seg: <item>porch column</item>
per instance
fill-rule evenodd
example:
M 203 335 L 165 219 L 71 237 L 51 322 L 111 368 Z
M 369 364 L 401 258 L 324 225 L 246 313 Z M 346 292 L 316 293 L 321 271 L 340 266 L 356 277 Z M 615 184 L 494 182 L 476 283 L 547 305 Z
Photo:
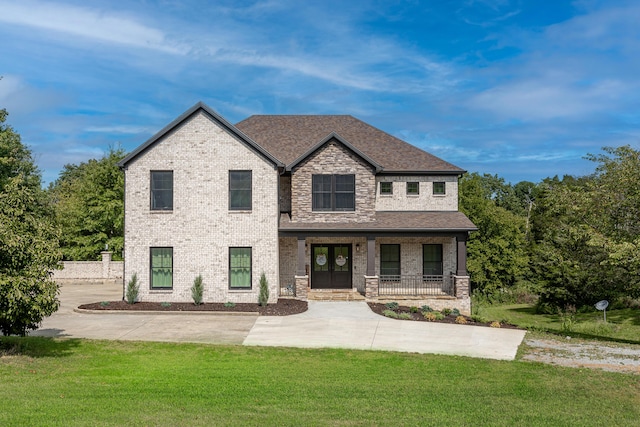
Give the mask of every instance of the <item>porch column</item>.
M 467 269 L 466 265 L 467 261 L 466 240 L 466 236 L 462 237 L 456 237 L 457 245 L 457 269 L 456 276 L 467 276 Z
M 367 236 L 367 261 L 366 276 L 375 276 L 375 236 Z
M 297 244 L 297 265 L 296 276 L 306 276 L 305 261 L 305 237 L 298 236 Z
M 308 289 L 309 279 L 306 274 L 305 263 L 305 236 L 298 236 L 297 259 L 297 265 L 295 278 L 296 296 L 297 299 L 305 301 L 308 299 Z

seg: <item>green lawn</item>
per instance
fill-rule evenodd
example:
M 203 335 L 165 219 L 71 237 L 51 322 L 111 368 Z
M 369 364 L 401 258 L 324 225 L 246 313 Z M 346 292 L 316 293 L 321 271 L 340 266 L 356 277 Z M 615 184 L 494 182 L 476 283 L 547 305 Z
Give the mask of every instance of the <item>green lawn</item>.
M 492 305 L 482 305 L 477 308 L 480 316 L 495 320 L 503 320 L 521 327 L 529 329 L 583 338 L 635 344 L 640 344 L 640 309 L 623 309 L 607 311 L 607 323 L 604 323 L 603 313 L 599 311 L 584 313 L 576 313 L 573 319 L 563 318 L 557 314 L 536 314 L 534 305 L 526 304 L 496 304 Z
M 508 362 L 445 356 L 326 349 L 314 350 L 162 343 L 76 340 L 54 340 L 42 338 L 1 338 L 0 345 L 4 354 L 0 361 L 0 426 L 56 425 L 163 425 L 180 426 L 203 425 L 353 425 L 566 426 L 633 425 L 640 417 L 640 383 L 638 376 L 553 366 L 520 361 Z

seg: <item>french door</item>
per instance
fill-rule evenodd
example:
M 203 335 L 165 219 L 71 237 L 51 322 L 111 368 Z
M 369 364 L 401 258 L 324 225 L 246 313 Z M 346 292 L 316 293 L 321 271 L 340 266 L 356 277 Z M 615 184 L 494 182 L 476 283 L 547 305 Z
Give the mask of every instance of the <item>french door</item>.
M 312 266 L 311 277 L 311 287 L 318 289 L 348 289 L 352 287 L 352 264 L 351 253 L 352 249 L 351 244 L 318 244 L 312 246 L 311 262 Z

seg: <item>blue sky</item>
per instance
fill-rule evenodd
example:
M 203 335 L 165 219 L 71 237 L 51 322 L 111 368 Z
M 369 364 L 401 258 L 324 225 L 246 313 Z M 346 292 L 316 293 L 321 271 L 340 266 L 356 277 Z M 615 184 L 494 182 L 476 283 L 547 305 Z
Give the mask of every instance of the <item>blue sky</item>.
M 602 146 L 640 145 L 640 1 L 489 0 L 448 1 L 316 0 L 213 1 L 181 0 L 78 1 L 0 0 L 0 107 L 9 110 L 8 121 L 32 150 L 46 182 L 55 180 L 63 165 L 100 157 L 111 146 L 119 145 L 129 152 L 201 99 L 234 124 L 252 114 L 350 114 L 468 170 L 499 175 L 512 183 L 563 174 L 584 175 L 592 172 L 594 165 L 582 158 L 588 153 L 599 153 Z

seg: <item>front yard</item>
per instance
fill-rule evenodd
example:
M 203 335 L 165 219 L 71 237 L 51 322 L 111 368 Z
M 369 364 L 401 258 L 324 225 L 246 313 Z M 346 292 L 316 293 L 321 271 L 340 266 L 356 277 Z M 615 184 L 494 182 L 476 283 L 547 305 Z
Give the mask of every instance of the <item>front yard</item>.
M 0 338 L 0 426 L 44 425 L 449 425 L 491 425 L 495 426 L 540 425 L 633 425 L 640 416 L 640 386 L 637 376 L 583 369 L 579 370 L 522 361 L 508 362 L 444 356 L 329 349 L 318 350 L 139 342 L 75 340 L 55 340 L 40 338 Z

